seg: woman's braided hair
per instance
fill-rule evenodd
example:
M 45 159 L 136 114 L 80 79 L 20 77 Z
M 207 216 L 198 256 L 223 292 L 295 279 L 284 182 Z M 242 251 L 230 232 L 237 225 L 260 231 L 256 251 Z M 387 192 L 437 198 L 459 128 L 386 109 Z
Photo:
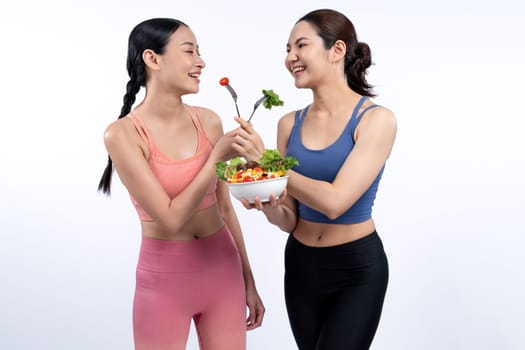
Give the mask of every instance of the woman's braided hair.
M 123 104 L 118 120 L 129 114 L 136 99 L 136 96 L 141 87 L 145 87 L 147 74 L 145 64 L 142 58 L 144 50 L 149 49 L 158 54 L 164 53 L 167 44 L 171 35 L 182 25 L 187 26 L 186 24 L 176 19 L 164 18 L 154 18 L 142 22 L 135 26 L 129 36 L 128 45 L 127 64 L 126 64 L 129 80 L 126 85 L 126 92 L 123 98 Z M 98 190 L 110 196 L 111 190 L 111 182 L 113 171 L 113 164 L 109 154 L 107 164 L 99 183 Z

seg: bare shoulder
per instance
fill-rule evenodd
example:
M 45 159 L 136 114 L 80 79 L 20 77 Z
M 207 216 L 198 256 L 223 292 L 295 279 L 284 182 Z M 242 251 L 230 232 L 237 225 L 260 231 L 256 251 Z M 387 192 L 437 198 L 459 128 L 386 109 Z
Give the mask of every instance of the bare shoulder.
M 212 110 L 208 108 L 199 106 L 194 106 L 190 107 L 193 108 L 200 116 L 203 122 L 207 124 L 209 123 L 213 125 L 219 125 L 223 124 L 218 114 Z
M 103 137 L 105 145 L 108 149 L 124 143 L 131 142 L 137 135 L 134 129 L 134 125 L 128 118 L 124 117 L 115 121 L 108 125 L 104 131 Z
M 286 146 L 292 130 L 295 120 L 294 116 L 296 111 L 291 111 L 284 115 L 280 118 L 278 123 L 277 142 L 277 146 L 281 154 L 286 154 Z
M 372 127 L 374 128 L 379 127 L 387 129 L 391 129 L 395 131 L 397 128 L 397 121 L 394 113 L 389 108 L 382 106 L 378 106 L 369 110 L 363 115 L 362 119 L 359 124 L 359 128 L 368 127 Z
M 290 111 L 284 115 L 279 119 L 278 126 L 279 130 L 285 131 L 286 130 L 291 130 L 294 124 L 295 120 L 295 111 Z
M 221 137 L 223 133 L 222 121 L 218 114 L 212 110 L 208 108 L 199 106 L 192 106 L 191 108 L 199 115 L 204 125 L 205 131 L 208 136 L 214 141 Z
M 391 147 L 396 137 L 397 131 L 397 122 L 394 113 L 389 109 L 383 106 L 378 106 L 365 112 L 358 124 L 355 131 L 354 137 L 357 143 L 370 142 L 378 144 L 386 145 L 386 147 Z

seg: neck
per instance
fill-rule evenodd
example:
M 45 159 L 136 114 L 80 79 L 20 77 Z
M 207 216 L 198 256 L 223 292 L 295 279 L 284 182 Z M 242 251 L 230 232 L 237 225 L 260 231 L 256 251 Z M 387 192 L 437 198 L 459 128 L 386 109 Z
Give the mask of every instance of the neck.
M 328 83 L 319 85 L 318 87 L 312 89 L 313 97 L 313 101 L 310 108 L 312 111 L 326 113 L 329 115 L 336 114 L 342 109 L 346 109 L 350 105 L 354 106 L 361 96 L 349 88 L 345 80 L 338 79 L 334 82 L 333 80 Z
M 144 99 L 137 109 L 138 110 L 140 109 L 142 114 L 161 119 L 172 119 L 183 114 L 185 108 L 181 96 L 171 92 L 165 92 L 167 91 L 160 92 L 148 89 L 146 89 L 146 93 Z

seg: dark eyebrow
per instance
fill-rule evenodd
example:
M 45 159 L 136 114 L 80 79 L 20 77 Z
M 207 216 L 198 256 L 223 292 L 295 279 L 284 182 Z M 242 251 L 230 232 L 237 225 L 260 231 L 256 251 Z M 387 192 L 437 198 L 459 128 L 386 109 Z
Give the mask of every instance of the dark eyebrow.
M 295 44 L 297 44 L 302 40 L 307 40 L 309 39 L 305 37 L 301 37 L 295 40 Z M 291 44 L 287 43 L 287 47 L 290 47 L 290 45 Z
M 303 40 L 305 40 L 309 39 L 305 37 L 302 37 L 298 38 L 295 42 L 296 45 L 299 41 Z
M 192 42 L 186 41 L 188 42 L 185 42 L 181 43 L 180 47 L 181 46 L 187 45 L 194 46 L 196 45 Z

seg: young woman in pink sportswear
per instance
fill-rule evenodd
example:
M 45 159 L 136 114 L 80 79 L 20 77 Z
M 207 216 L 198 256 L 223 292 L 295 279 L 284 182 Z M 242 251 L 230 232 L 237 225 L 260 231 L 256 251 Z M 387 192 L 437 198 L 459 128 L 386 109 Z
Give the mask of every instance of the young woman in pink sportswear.
M 182 100 L 183 95 L 199 92 L 199 76 L 206 65 L 200 56 L 196 37 L 187 25 L 175 19 L 155 18 L 139 23 L 130 33 L 127 61 L 129 80 L 119 119 L 108 126 L 104 134 L 104 142 L 109 154 L 108 164 L 100 181 L 99 190 L 109 195 L 113 166 L 128 191 L 140 219 L 142 231 L 142 240 L 136 272 L 136 285 L 133 308 L 133 322 L 135 350 L 174 350 L 185 349 L 192 318 L 195 324 L 201 350 L 240 350 L 246 348 L 246 330 L 261 326 L 265 309 L 256 289 L 237 217 L 232 207 L 228 190 L 215 176 L 215 163 L 242 154 L 250 154 L 252 150 L 243 148 L 237 141 L 248 136 L 240 128 L 224 134 L 220 118 L 208 108 L 188 106 Z M 146 88 L 144 100 L 132 108 L 141 86 Z

